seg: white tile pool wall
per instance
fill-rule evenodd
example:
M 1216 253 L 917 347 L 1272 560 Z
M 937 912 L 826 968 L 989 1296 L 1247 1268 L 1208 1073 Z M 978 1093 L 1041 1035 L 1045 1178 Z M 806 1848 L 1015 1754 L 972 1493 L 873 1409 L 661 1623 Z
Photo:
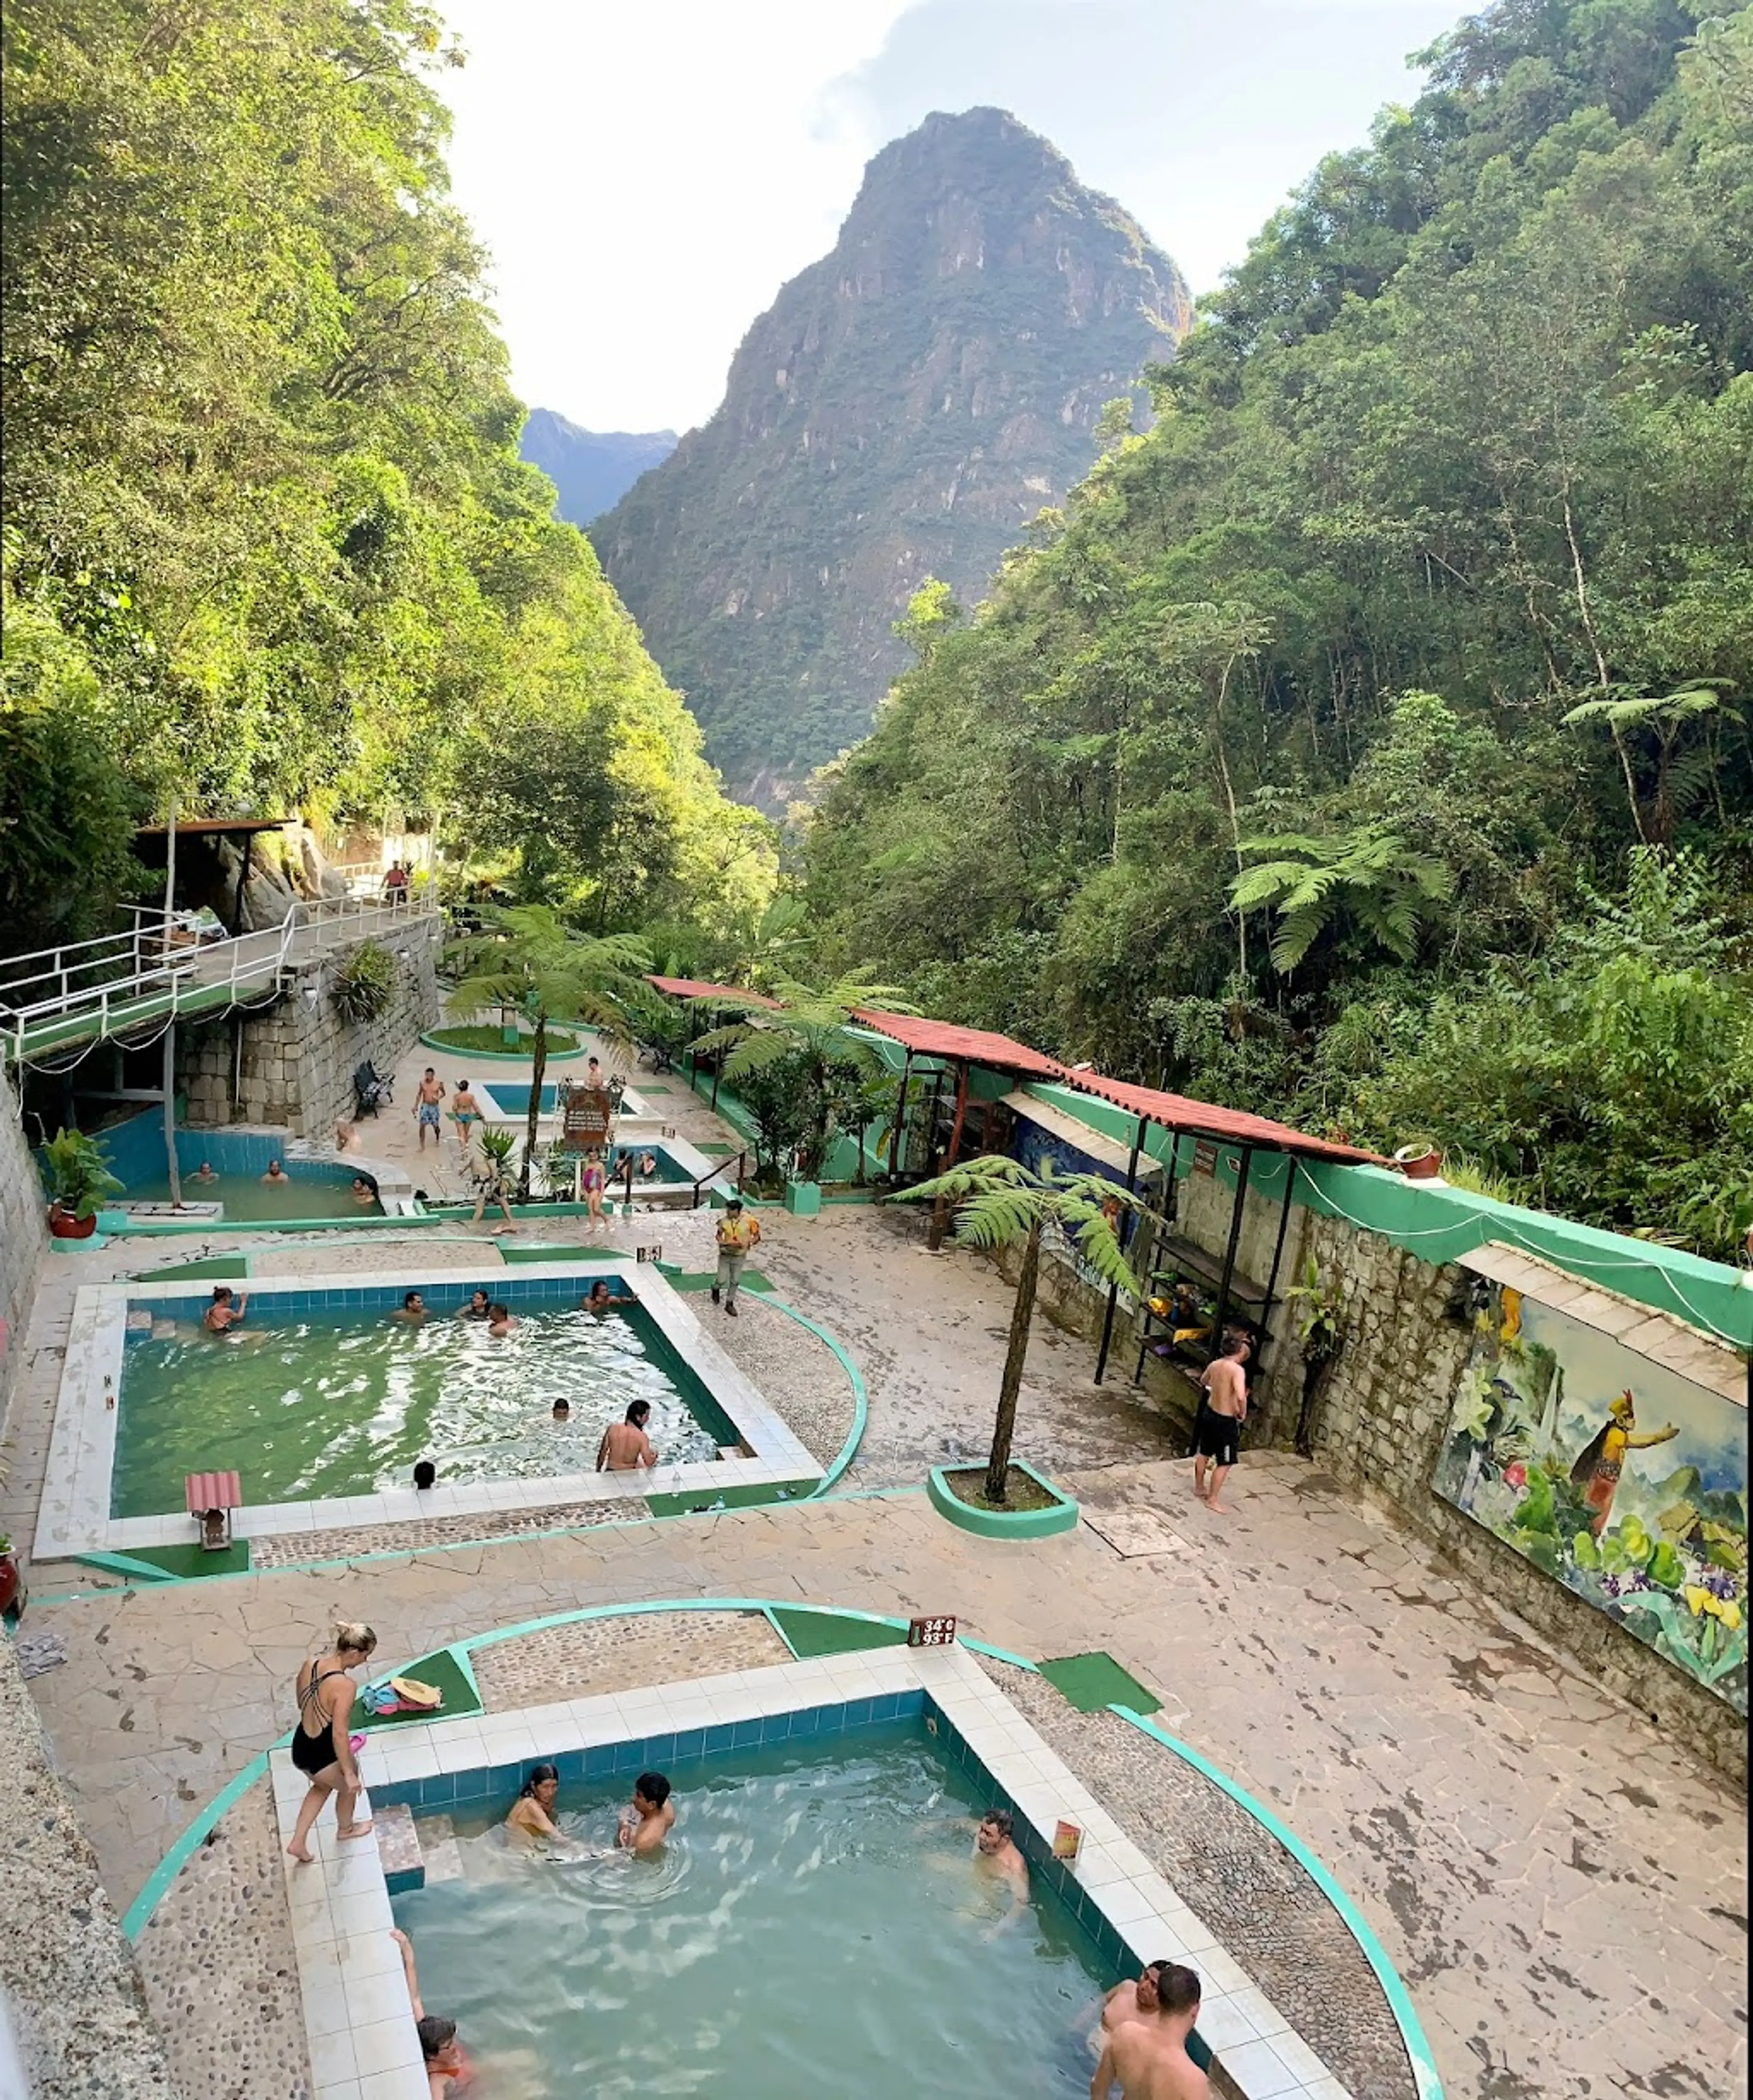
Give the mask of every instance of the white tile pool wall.
M 727 1414 L 753 1456 L 675 1465 L 634 1474 L 576 1473 L 501 1482 L 481 1482 L 306 1502 L 247 1506 L 234 1515 L 235 1537 L 283 1536 L 673 1493 L 713 1498 L 731 1488 L 819 1478 L 821 1468 L 776 1412 L 729 1358 L 656 1265 L 605 1257 L 519 1265 L 505 1274 L 513 1283 L 577 1279 L 582 1291 L 599 1274 L 621 1277 L 666 1339 Z M 86 1286 L 76 1294 L 33 1551 L 39 1562 L 84 1551 L 117 1551 L 193 1542 L 196 1527 L 185 1511 L 117 1520 L 109 1515 L 127 1310 L 130 1299 L 188 1299 L 192 1318 L 211 1300 L 211 1279 Z M 254 1280 L 243 1286 L 265 1312 L 274 1298 L 358 1287 L 359 1277 L 346 1274 Z M 412 1265 L 405 1273 L 371 1275 L 372 1286 L 392 1290 L 440 1288 L 430 1273 Z
M 1048 1846 L 1060 1818 L 1080 1826 L 1084 1842 L 1071 1873 L 1137 1960 L 1184 1960 L 1199 1974 L 1203 1991 L 1197 2027 L 1246 2100 L 1351 2100 L 1343 2086 L 967 1652 L 959 1646 L 934 1650 L 877 1649 L 599 1696 L 507 1714 L 468 1716 L 369 1737 L 359 1761 L 367 1789 L 722 1724 L 811 1706 L 925 1691 Z M 331 1813 L 317 1824 L 315 1865 L 302 1868 L 284 1857 L 316 2100 L 426 2100 L 412 2010 L 390 1930 L 394 1921 L 385 1875 L 373 1843 L 338 1844 Z M 269 1761 L 279 1825 L 289 1837 L 307 1783 L 280 1748 Z

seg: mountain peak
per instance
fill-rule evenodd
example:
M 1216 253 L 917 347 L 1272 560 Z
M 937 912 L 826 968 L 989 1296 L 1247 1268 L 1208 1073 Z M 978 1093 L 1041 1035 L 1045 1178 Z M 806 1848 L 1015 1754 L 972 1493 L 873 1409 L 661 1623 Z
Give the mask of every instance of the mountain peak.
M 1083 186 L 1059 150 L 1000 108 L 934 113 L 873 156 L 832 250 L 784 286 L 737 350 L 720 410 L 592 528 L 603 563 L 670 680 L 682 686 L 707 730 L 708 751 L 734 786 L 776 805 L 806 773 L 864 732 L 903 655 L 890 629 L 914 589 L 935 575 L 970 604 L 1038 510 L 1058 501 L 1093 461 L 1095 421 L 1106 400 L 1135 388 L 1144 364 L 1171 356 L 1191 316 L 1181 274 L 1119 205 Z

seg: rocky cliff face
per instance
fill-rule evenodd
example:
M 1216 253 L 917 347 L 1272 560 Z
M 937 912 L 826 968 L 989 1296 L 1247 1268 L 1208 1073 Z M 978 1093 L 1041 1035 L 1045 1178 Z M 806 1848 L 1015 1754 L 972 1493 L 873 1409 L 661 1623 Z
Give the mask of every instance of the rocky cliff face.
M 971 604 L 1023 527 L 1088 470 L 1103 403 L 1133 387 L 1144 364 L 1170 356 L 1190 316 L 1181 275 L 1118 205 L 1080 185 L 1064 157 L 1004 111 L 937 115 L 874 157 L 833 252 L 788 284 L 738 350 L 722 408 L 591 528 L 599 556 L 668 677 L 682 688 L 733 790 L 775 807 L 810 770 L 863 734 L 903 655 L 890 629 L 922 580 L 935 575 Z
M 558 489 L 557 514 L 582 527 L 612 506 L 644 472 L 669 456 L 678 442 L 673 430 L 642 434 L 589 431 L 549 409 L 532 409 L 519 441 L 520 457 L 547 474 Z

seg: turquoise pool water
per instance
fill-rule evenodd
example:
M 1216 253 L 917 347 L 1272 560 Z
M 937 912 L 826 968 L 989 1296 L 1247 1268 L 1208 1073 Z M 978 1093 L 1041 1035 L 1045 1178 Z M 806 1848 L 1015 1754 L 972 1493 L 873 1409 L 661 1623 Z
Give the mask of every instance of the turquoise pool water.
M 442 1485 L 592 1471 L 601 1431 L 637 1397 L 651 1402 L 648 1434 L 666 1462 L 709 1460 L 733 1436 L 705 1390 L 638 1306 L 598 1317 L 575 1310 L 521 1312 L 511 1333 L 500 1338 L 453 1313 L 466 1292 L 453 1283 L 431 1286 L 425 1295 L 434 1317 L 413 1327 L 380 1312 L 322 1308 L 276 1316 L 272 1299 L 257 1299 L 239 1332 L 221 1338 L 203 1332 L 194 1306 L 189 1317 L 127 1339 L 121 1385 L 110 1514 L 119 1518 L 180 1510 L 188 1471 L 236 1469 L 250 1504 L 326 1498 L 410 1486 L 414 1463 L 431 1458 Z M 571 1422 L 555 1425 L 551 1404 L 563 1394 L 572 1404 Z
M 396 1921 L 413 1938 L 425 2005 L 453 2019 L 494 2100 L 630 2100 L 634 2094 L 710 2095 L 715 2100 L 890 2100 L 926 2093 L 969 2100 L 1064 2100 L 1088 2093 L 1095 2059 L 1088 2041 L 1103 1979 L 1093 1945 L 1044 1888 L 1007 1923 L 1001 1896 L 972 1863 L 974 1817 L 987 1805 L 916 1719 L 678 1767 L 678 1828 L 660 1862 L 523 1853 L 484 1820 L 457 1824 L 462 1874 L 395 1899 Z M 616 1809 L 631 1793 L 627 1781 L 562 1786 L 559 1821 L 581 1852 L 612 1844 Z
M 258 1173 L 219 1173 L 216 1180 L 204 1183 L 186 1171 L 180 1178 L 183 1202 L 217 1202 L 223 1205 L 224 1218 L 228 1221 L 270 1222 L 278 1220 L 382 1215 L 381 1203 L 360 1204 L 352 1194 L 351 1169 L 338 1168 L 326 1171 L 297 1163 L 289 1181 L 284 1187 L 263 1184 Z M 130 1183 L 119 1202 L 170 1204 L 172 1194 L 167 1177 Z

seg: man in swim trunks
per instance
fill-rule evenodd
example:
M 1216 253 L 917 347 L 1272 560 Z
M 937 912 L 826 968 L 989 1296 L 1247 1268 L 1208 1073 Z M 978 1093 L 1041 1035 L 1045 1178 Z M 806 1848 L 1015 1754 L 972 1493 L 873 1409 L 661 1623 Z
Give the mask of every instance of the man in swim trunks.
M 676 1820 L 670 1783 L 661 1773 L 642 1772 L 636 1780 L 631 1810 L 623 1811 L 617 1831 L 617 1846 L 643 1858 L 658 1851 Z
M 1194 1426 L 1194 1491 L 1215 1512 L 1229 1513 L 1219 1498 L 1223 1482 L 1239 1458 L 1240 1429 L 1247 1412 L 1247 1396 L 1243 1369 L 1250 1348 L 1246 1337 L 1238 1333 L 1225 1334 L 1218 1355 L 1208 1364 L 1200 1379 L 1203 1396 Z M 1209 1487 L 1207 1483 L 1208 1467 L 1212 1468 Z
M 430 1129 L 436 1147 L 442 1150 L 441 1123 L 445 1089 L 443 1083 L 437 1079 L 434 1068 L 427 1067 L 417 1088 L 414 1113 L 417 1125 L 417 1149 L 423 1152 L 426 1136 Z
M 201 1324 L 205 1330 L 215 1335 L 224 1335 L 245 1317 L 247 1308 L 247 1294 L 234 1295 L 230 1286 L 222 1285 L 214 1288 L 211 1304 L 204 1315 Z
M 1186 2044 L 1199 2010 L 1200 1987 L 1195 1973 L 1180 1964 L 1165 1964 L 1158 1970 L 1155 2010 L 1124 2023 L 1109 2034 L 1090 2088 L 1092 2100 L 1107 2100 L 1117 2080 L 1124 2100 L 1208 2100 L 1208 2080 L 1187 2053 Z
M 597 1454 L 595 1471 L 619 1471 L 656 1467 L 659 1458 L 644 1429 L 651 1412 L 650 1403 L 642 1399 L 629 1403 L 622 1424 L 612 1424 L 604 1432 Z
M 466 1157 L 470 1147 L 472 1127 L 483 1118 L 479 1104 L 470 1091 L 470 1083 L 466 1079 L 458 1082 L 453 1093 L 450 1115 L 457 1127 L 460 1156 Z

